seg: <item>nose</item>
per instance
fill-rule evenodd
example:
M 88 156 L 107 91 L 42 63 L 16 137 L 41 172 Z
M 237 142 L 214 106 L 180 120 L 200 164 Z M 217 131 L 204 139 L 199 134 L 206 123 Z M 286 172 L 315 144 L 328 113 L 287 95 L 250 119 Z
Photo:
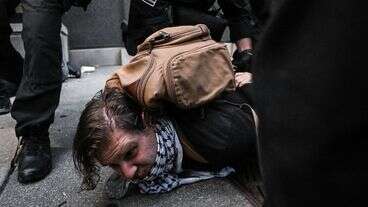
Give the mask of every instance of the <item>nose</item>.
M 123 161 L 120 165 L 120 171 L 125 178 L 128 179 L 133 179 L 135 175 L 137 170 L 137 166 L 130 162 Z

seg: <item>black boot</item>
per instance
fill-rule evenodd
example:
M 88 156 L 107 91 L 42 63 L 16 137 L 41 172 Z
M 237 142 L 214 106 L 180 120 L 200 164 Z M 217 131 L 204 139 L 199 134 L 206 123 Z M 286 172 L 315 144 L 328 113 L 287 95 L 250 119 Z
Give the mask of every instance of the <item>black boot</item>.
M 19 155 L 18 162 L 18 181 L 21 183 L 29 183 L 41 180 L 45 177 L 51 172 L 52 166 L 51 152 L 50 147 L 50 142 L 47 134 L 43 136 L 23 137 L 21 144 L 22 145 L 22 149 Z
M 10 101 L 8 97 L 2 96 L 0 94 L 0 115 L 9 113 L 10 111 L 11 105 Z

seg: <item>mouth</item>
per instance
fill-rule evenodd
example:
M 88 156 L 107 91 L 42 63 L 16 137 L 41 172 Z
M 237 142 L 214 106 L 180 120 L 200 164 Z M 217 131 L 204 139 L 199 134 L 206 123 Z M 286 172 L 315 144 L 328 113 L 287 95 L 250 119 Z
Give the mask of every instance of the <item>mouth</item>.
M 145 178 L 149 173 L 149 169 L 147 168 L 139 168 L 135 177 L 135 179 L 137 179 L 141 180 Z
M 150 171 L 151 168 L 149 167 L 140 167 L 142 168 L 138 168 L 136 173 L 132 179 L 131 180 L 131 181 L 136 182 L 138 182 L 144 180 L 144 178 L 145 178 L 149 175 Z

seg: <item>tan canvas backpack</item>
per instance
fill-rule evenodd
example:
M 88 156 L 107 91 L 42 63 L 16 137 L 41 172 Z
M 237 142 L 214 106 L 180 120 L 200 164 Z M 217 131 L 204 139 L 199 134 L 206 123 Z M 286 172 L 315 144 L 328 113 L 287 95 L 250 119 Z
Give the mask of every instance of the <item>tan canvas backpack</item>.
M 154 108 L 160 106 L 163 101 L 168 101 L 181 108 L 191 108 L 205 103 L 211 100 L 225 90 L 235 90 L 234 76 L 229 53 L 224 44 L 218 43 L 211 39 L 208 28 L 202 24 L 192 26 L 168 27 L 154 33 L 145 40 L 142 44 L 138 46 L 138 53 L 131 59 L 129 63 L 123 66 L 114 73 L 106 82 L 106 88 L 112 88 L 116 87 L 126 91 L 144 107 Z

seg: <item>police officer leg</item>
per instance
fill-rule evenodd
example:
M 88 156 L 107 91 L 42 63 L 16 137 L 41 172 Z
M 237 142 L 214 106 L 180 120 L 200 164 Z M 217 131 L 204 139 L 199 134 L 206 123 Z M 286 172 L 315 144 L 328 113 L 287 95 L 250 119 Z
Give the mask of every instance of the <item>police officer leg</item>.
M 25 60 L 23 77 L 11 112 L 13 117 L 17 122 L 15 129 L 17 138 L 22 138 L 21 144 L 23 145 L 18 161 L 18 181 L 22 183 L 27 183 L 36 181 L 42 179 L 49 174 L 52 168 L 51 161 L 50 143 L 48 135 L 48 129 L 54 119 L 54 113 L 59 103 L 62 80 L 61 65 L 61 43 L 60 38 L 61 18 L 64 11 L 63 7 L 58 0 L 23 0 L 23 32 L 22 37 L 24 42 L 25 52 Z

